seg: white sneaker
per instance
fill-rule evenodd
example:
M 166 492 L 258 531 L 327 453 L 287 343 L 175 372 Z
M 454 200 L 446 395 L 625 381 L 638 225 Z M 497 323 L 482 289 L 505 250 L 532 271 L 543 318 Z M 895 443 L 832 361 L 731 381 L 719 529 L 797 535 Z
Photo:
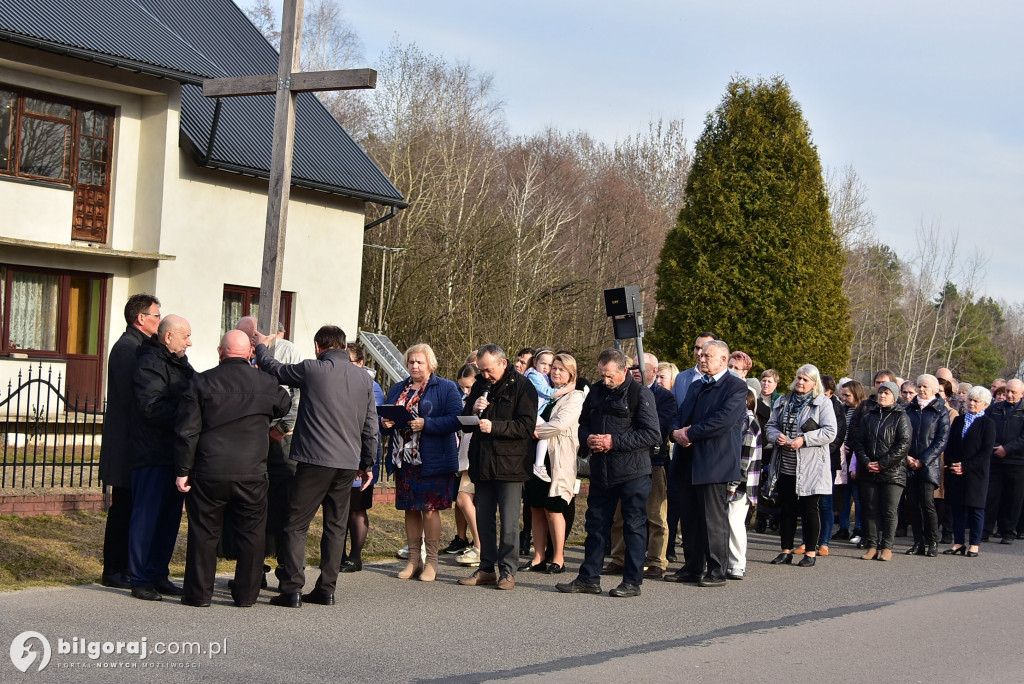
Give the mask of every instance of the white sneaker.
M 862 541 L 862 537 L 859 535 L 854 535 L 856 536 L 851 537 L 849 541 L 852 545 L 856 545 L 860 543 Z
M 408 544 L 400 549 L 395 554 L 397 558 L 405 560 L 409 559 L 409 549 Z
M 542 465 L 533 465 L 533 475 L 537 477 L 541 480 L 547 482 L 551 482 L 551 478 L 548 473 L 546 467 Z
M 456 557 L 456 562 L 461 565 L 465 566 L 474 567 L 479 566 L 480 562 L 480 551 L 475 547 L 470 547 L 466 552 Z

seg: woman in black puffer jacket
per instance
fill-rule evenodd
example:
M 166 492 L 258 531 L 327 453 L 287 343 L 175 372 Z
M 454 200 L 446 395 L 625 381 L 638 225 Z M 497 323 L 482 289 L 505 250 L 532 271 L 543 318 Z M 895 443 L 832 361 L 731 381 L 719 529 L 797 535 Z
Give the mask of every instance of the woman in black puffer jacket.
M 866 560 L 877 559 L 890 562 L 897 517 L 897 508 L 906 480 L 906 458 L 911 439 L 912 427 L 904 409 L 896 400 L 900 389 L 892 382 L 885 382 L 877 390 L 877 401 L 871 402 L 849 439 L 858 460 L 856 476 L 864 509 L 865 542 L 867 550 L 861 558 Z
M 936 396 L 938 381 L 934 376 L 926 374 L 917 378 L 917 397 L 907 405 L 906 411 L 912 426 L 912 438 L 907 459 L 907 506 L 914 537 L 913 546 L 905 553 L 936 557 L 939 540 L 939 529 L 934 496 L 941 482 L 942 456 L 950 433 L 950 416 L 944 402 Z

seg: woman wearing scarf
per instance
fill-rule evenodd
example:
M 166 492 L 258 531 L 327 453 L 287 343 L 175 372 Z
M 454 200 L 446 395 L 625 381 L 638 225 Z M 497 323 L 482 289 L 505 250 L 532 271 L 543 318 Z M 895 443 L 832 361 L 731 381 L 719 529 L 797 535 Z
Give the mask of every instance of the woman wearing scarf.
M 861 559 L 891 561 L 893 542 L 897 520 L 897 508 L 906 480 L 906 458 L 911 439 L 911 424 L 903 407 L 896 401 L 900 389 L 894 382 L 888 381 L 881 384 L 878 388 L 875 402 L 867 402 L 868 407 L 859 421 L 855 421 L 850 440 L 857 459 L 856 477 L 864 510 L 863 516 L 865 553 Z
M 953 420 L 945 455 L 946 468 L 945 487 L 945 502 L 952 509 L 954 546 L 942 552 L 947 555 L 957 554 L 977 558 L 983 529 L 991 456 L 994 447 L 996 430 L 994 421 L 984 413 L 991 402 L 991 392 L 982 386 L 975 386 L 968 392 L 966 413 Z M 969 537 L 965 538 L 969 526 Z
M 454 488 L 454 477 L 459 465 L 455 433 L 460 427 L 458 417 L 463 410 L 462 393 L 454 382 L 436 376 L 437 360 L 433 351 L 426 343 L 411 346 L 405 353 L 405 361 L 410 377 L 390 388 L 386 403 L 405 407 L 413 417 L 406 425 L 397 425 L 391 420 L 381 418 L 382 427 L 391 434 L 386 464 L 395 474 L 396 509 L 405 511 L 405 526 L 409 549 L 409 559 L 406 568 L 397 575 L 401 579 L 418 578 L 423 581 L 433 581 L 436 575 L 441 526 L 439 511 L 451 508 Z M 422 561 L 420 553 L 421 540 L 426 545 L 426 565 Z
M 837 424 L 831 400 L 825 396 L 818 369 L 808 363 L 798 369 L 789 394 L 776 401 L 766 428 L 767 441 L 776 448 L 773 457 L 779 465 L 780 535 L 781 553 L 770 563 L 791 565 L 798 512 L 803 520 L 805 538 L 817 540 L 820 533 L 820 522 L 818 508 L 820 496 L 832 493 L 829 445 L 837 434 Z M 798 566 L 809 567 L 816 563 L 816 552 L 809 549 Z

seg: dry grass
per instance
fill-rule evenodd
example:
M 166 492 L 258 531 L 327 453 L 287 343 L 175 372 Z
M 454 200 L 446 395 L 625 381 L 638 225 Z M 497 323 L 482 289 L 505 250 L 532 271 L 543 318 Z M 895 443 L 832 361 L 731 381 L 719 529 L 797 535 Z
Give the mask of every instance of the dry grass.
M 101 513 L 81 513 L 73 515 L 20 517 L 0 515 L 0 592 L 38 586 L 80 585 L 99 581 L 102 569 L 102 548 L 106 515 Z M 364 559 L 369 561 L 393 558 L 396 550 L 405 545 L 404 512 L 396 510 L 392 504 L 379 504 L 370 510 L 370 530 L 364 550 Z M 319 543 L 322 530 L 322 520 L 319 513 L 311 525 L 307 543 L 307 565 L 314 567 L 319 563 Z M 183 516 L 175 552 L 170 566 L 172 576 L 183 576 L 187 530 L 187 518 Z M 577 499 L 577 518 L 569 538 L 570 544 L 583 543 L 583 521 L 586 505 L 584 496 Z M 455 535 L 454 514 L 445 511 L 442 515 L 442 545 Z M 235 562 L 223 560 L 218 565 L 218 572 L 231 573 Z

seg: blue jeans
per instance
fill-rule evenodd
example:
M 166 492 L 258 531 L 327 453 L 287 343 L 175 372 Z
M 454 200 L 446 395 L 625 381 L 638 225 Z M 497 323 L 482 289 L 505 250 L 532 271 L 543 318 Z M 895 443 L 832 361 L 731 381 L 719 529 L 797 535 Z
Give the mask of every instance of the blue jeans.
M 855 520 L 854 529 L 859 530 L 863 530 L 862 523 L 862 511 L 859 488 L 856 482 L 851 479 L 848 484 L 842 487 L 841 493 L 839 499 L 839 528 L 845 530 L 850 530 L 851 508 L 851 501 L 855 506 Z
M 819 500 L 820 529 L 817 546 L 828 546 L 832 537 L 834 524 L 833 495 L 822 495 Z
M 622 582 L 639 586 L 643 578 L 643 564 L 646 557 L 647 539 L 647 522 L 646 503 L 652 489 L 652 476 L 646 475 L 607 487 L 598 487 L 591 484 L 585 522 L 586 535 L 584 560 L 579 569 L 579 580 L 599 585 L 606 543 L 610 536 L 616 509 L 620 502 L 623 520 L 623 539 L 625 543 L 625 566 Z

